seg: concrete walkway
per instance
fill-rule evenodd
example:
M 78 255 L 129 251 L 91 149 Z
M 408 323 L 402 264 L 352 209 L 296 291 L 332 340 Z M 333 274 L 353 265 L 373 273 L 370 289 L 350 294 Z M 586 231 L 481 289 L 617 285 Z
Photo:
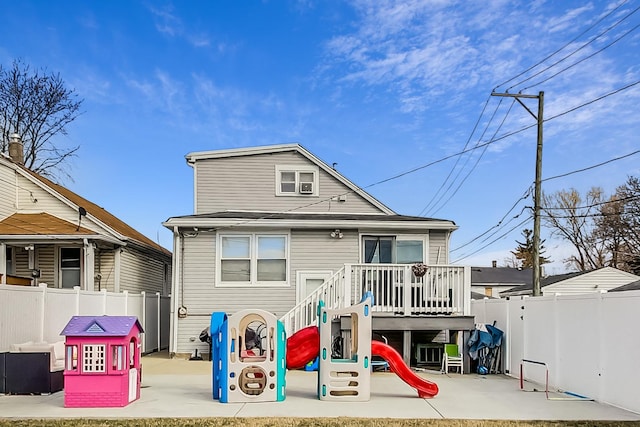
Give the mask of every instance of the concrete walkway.
M 210 362 L 169 359 L 160 355 L 143 357 L 143 386 L 140 399 L 123 408 L 63 408 L 63 392 L 40 396 L 12 396 L 0 395 L 0 418 L 123 418 L 190 417 L 338 417 L 483 419 L 550 420 L 597 420 L 640 421 L 640 415 L 607 405 L 591 401 L 570 401 L 546 400 L 544 393 L 519 391 L 517 380 L 501 375 L 420 374 L 439 385 L 440 392 L 434 399 L 420 399 L 416 392 L 392 373 L 382 372 L 371 374 L 371 401 L 358 403 L 319 401 L 316 396 L 316 372 L 288 371 L 287 378 L 286 398 L 284 402 L 233 404 L 223 404 L 212 399 Z

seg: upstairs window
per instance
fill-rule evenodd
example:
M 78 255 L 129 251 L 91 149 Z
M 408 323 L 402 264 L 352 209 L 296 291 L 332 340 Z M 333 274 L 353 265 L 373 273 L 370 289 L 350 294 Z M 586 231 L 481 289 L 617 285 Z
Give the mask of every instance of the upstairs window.
M 276 167 L 276 196 L 316 196 L 319 194 L 318 187 L 318 179 L 319 171 L 317 167 L 313 166 L 291 166 L 281 165 Z

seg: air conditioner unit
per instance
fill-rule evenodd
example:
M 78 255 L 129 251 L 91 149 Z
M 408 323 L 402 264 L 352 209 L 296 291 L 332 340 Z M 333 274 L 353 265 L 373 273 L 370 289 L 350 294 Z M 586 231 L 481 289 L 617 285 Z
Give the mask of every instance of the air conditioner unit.
M 313 194 L 313 183 L 311 182 L 302 182 L 304 183 L 300 183 L 300 187 L 299 189 L 301 194 Z

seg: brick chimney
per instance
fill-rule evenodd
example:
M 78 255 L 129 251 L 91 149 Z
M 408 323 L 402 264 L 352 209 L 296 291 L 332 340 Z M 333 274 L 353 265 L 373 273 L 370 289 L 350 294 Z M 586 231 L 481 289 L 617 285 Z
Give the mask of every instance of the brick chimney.
M 23 144 L 20 135 L 16 133 L 12 133 L 9 138 L 9 157 L 15 162 L 22 165 L 24 162 Z

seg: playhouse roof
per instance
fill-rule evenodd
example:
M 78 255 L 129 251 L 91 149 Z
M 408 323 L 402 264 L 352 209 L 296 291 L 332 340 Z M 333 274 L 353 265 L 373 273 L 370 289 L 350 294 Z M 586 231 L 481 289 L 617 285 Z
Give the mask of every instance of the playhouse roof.
M 61 335 L 70 336 L 127 336 L 135 325 L 142 332 L 144 332 L 142 327 L 136 316 L 73 316 L 61 333 Z

